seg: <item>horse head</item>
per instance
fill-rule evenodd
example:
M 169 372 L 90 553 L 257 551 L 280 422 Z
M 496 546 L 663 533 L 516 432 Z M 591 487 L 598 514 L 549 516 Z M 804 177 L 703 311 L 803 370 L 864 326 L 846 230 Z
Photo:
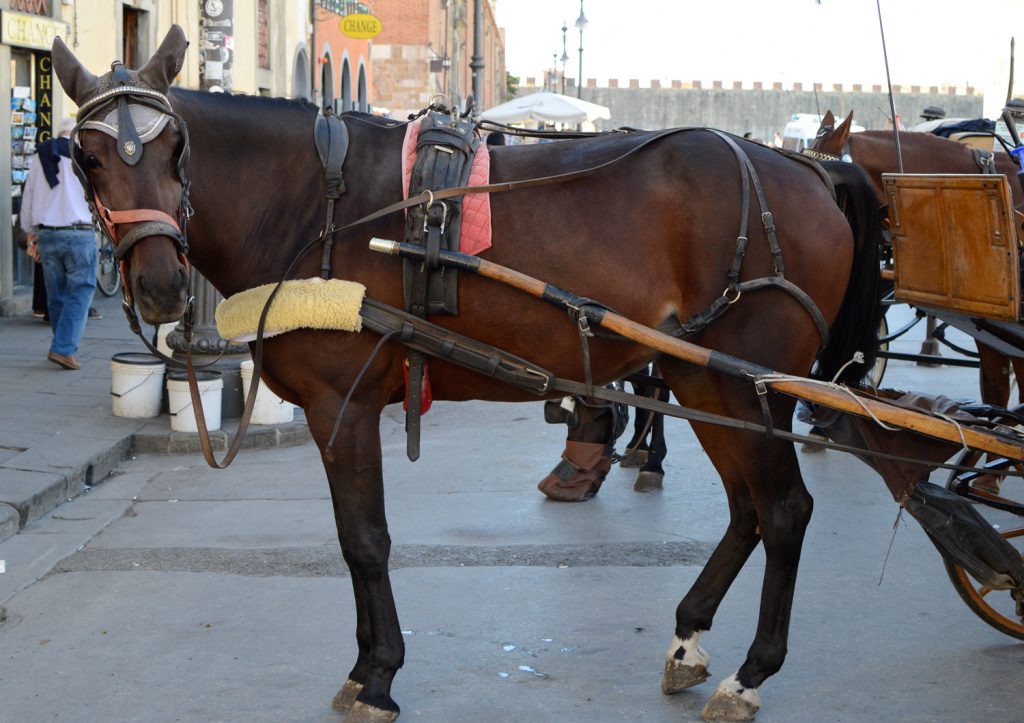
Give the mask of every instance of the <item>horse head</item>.
M 836 128 L 834 114 L 829 109 L 823 117 L 811 149 L 821 154 L 833 156 L 837 159 L 841 158 L 850 135 L 853 119 L 853 112 L 851 111 L 843 122 Z
M 125 297 L 129 305 L 136 303 L 143 319 L 152 325 L 176 320 L 183 314 L 187 303 L 188 269 L 185 225 L 191 213 L 185 167 L 189 150 L 186 125 L 171 107 L 166 94 L 181 68 L 188 43 L 181 28 L 174 25 L 148 64 L 140 70 L 130 70 L 117 60 L 103 77 L 94 75 L 82 65 L 59 37 L 53 43 L 53 66 L 66 93 L 80 107 L 72 137 L 72 156 L 93 212 L 114 245 L 125 283 Z

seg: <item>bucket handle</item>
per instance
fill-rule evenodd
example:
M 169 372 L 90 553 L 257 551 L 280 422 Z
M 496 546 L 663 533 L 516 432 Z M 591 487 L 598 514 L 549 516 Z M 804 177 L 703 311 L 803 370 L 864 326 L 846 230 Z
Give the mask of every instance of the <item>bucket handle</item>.
M 149 378 L 147 377 L 133 387 L 121 393 L 114 392 L 111 388 L 111 396 L 118 398 L 120 398 L 129 394 L 136 390 L 145 384 L 149 382 Z

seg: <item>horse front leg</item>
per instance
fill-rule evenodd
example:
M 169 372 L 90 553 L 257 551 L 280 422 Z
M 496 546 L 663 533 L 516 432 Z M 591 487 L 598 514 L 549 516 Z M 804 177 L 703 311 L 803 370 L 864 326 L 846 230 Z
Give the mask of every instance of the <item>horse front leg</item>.
M 391 543 L 385 515 L 379 430 L 380 407 L 352 403 L 347 410 L 332 450 L 323 450 L 335 420 L 328 414 L 307 411 L 310 428 L 320 447 L 330 487 L 336 524 L 343 556 L 350 570 L 356 606 L 358 657 L 345 683 L 332 702 L 332 707 L 347 714 L 347 723 L 395 721 L 400 710 L 390 694 L 393 678 L 404 661 L 404 647 L 388 571 L 388 563 Z

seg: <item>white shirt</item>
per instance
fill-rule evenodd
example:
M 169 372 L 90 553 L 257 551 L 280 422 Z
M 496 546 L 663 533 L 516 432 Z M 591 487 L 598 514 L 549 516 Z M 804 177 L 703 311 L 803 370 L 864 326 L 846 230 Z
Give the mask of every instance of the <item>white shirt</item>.
M 30 162 L 28 177 L 23 189 L 19 220 L 22 229 L 29 233 L 37 233 L 40 225 L 58 227 L 80 224 L 90 224 L 92 216 L 86 201 L 83 187 L 74 172 L 71 159 L 61 156 L 59 160 L 58 185 L 50 189 L 38 159 L 38 155 L 34 155 Z

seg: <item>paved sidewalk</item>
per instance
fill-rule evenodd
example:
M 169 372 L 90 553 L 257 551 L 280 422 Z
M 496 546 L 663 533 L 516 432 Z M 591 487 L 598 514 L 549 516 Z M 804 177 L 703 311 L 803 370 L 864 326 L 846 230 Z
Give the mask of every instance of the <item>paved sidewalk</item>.
M 0 455 L 0 541 L 9 538 L 30 523 L 107 477 L 122 461 L 138 453 L 182 453 L 199 451 L 198 434 L 171 432 L 168 414 L 154 419 L 126 419 L 111 414 L 111 355 L 124 351 L 146 352 L 142 342 L 132 335 L 122 311 L 120 297 L 106 298 L 97 293 L 93 304 L 105 318 L 88 322 L 77 356 L 83 367 L 78 371 L 66 371 L 46 359 L 51 335 L 48 324 L 27 314 L 0 319 Z M 282 446 L 304 442 L 310 437 L 299 409 L 294 423 L 274 426 L 251 426 L 245 442 L 247 448 Z M 237 428 L 237 420 L 225 419 L 220 432 L 210 434 L 216 449 L 224 450 Z

